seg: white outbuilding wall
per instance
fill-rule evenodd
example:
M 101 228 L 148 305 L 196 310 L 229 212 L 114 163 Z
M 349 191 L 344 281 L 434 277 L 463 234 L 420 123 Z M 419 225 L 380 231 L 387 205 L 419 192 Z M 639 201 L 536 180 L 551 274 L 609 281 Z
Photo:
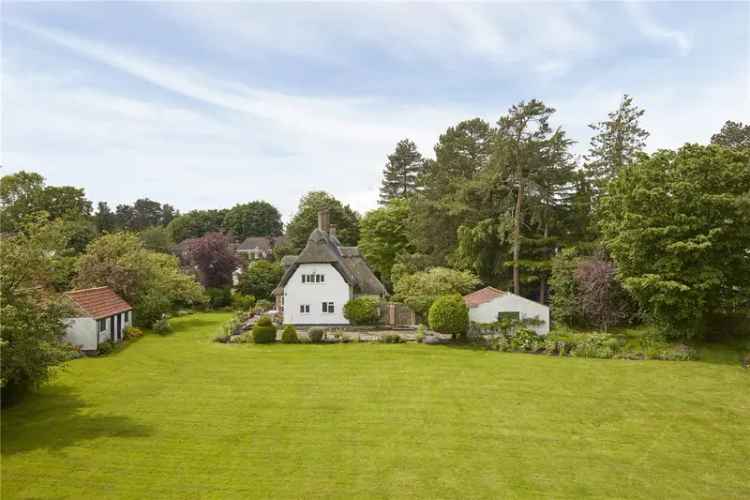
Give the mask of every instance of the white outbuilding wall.
M 79 347 L 83 350 L 88 350 L 93 351 L 97 349 L 97 322 L 93 318 L 87 317 L 67 318 L 67 329 L 64 339 L 74 345 Z
M 132 310 L 127 313 L 127 321 L 125 318 L 125 313 L 121 313 L 104 319 L 104 330 L 98 331 L 99 322 L 91 317 L 84 317 L 68 318 L 67 321 L 65 340 L 85 351 L 93 351 L 98 349 L 98 344 L 107 341 L 119 341 L 112 335 L 116 327 L 114 322 L 117 315 L 121 316 L 121 327 L 123 331 L 127 327 L 132 326 L 134 319 Z
M 284 287 L 284 324 L 307 324 L 311 325 L 348 324 L 348 320 L 343 316 L 343 306 L 351 299 L 351 288 L 338 271 L 331 264 L 300 264 Z M 321 282 L 302 282 L 302 275 L 319 274 L 325 276 L 325 280 Z M 333 302 L 334 313 L 323 312 L 322 302 Z M 300 312 L 300 306 L 309 306 L 309 312 Z
M 497 321 L 499 312 L 519 312 L 520 319 L 537 318 L 543 321 L 543 324 L 529 326 L 538 334 L 543 335 L 549 334 L 550 324 L 549 308 L 543 305 L 515 294 L 507 292 L 489 301 L 469 309 L 469 315 L 470 321 L 481 323 L 491 323 Z

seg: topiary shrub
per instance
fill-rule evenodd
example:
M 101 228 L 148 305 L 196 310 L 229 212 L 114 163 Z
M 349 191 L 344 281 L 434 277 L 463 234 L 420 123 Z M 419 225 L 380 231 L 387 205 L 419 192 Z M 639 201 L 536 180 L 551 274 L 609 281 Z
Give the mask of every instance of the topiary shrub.
M 324 341 L 325 335 L 325 331 L 321 328 L 315 327 L 308 330 L 308 337 L 312 343 L 320 343 Z
M 381 302 L 379 297 L 375 296 L 360 296 L 349 301 L 344 305 L 343 310 L 344 317 L 350 321 L 353 325 L 371 325 L 377 323 L 380 318 L 380 306 Z
M 289 344 L 298 343 L 299 339 L 295 327 L 292 325 L 286 325 L 283 330 L 281 340 L 282 343 Z
M 445 334 L 450 334 L 455 337 L 466 333 L 469 323 L 469 319 L 468 310 L 461 295 L 457 294 L 439 296 L 433 303 L 429 310 L 428 319 L 430 329 Z
M 162 335 L 170 333 L 173 331 L 172 327 L 167 318 L 161 318 L 154 323 L 152 328 L 154 332 Z
M 255 344 L 273 343 L 276 339 L 276 326 L 272 324 L 270 318 L 266 317 L 261 317 L 254 325 L 252 331 L 253 340 Z

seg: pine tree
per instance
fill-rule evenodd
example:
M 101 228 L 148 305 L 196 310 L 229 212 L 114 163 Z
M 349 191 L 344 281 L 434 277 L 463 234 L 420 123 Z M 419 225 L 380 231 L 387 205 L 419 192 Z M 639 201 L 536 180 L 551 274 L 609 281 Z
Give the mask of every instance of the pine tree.
M 385 204 L 395 198 L 408 198 L 417 192 L 417 182 L 424 165 L 424 161 L 414 142 L 408 139 L 403 139 L 397 145 L 394 152 L 389 156 L 384 169 L 384 177 L 380 190 L 380 204 Z
M 608 120 L 588 126 L 597 133 L 592 137 L 589 152 L 585 157 L 586 162 L 585 167 L 597 193 L 601 193 L 609 181 L 613 179 L 623 167 L 633 164 L 638 154 L 644 149 L 649 132 L 640 127 L 639 122 L 645 111 L 634 105 L 632 97 L 625 94 L 617 110 L 608 114 Z

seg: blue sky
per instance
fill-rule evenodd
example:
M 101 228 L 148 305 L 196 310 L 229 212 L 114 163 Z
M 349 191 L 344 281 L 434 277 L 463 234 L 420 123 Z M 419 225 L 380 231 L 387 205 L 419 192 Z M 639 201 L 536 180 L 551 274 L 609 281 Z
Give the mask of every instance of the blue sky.
M 410 136 L 428 157 L 440 133 L 458 121 L 479 116 L 494 123 L 516 101 L 539 98 L 558 110 L 554 120 L 576 140 L 575 152 L 584 153 L 591 133 L 586 124 L 604 119 L 625 92 L 647 111 L 642 124 L 652 133 L 647 148 L 677 147 L 685 142 L 706 142 L 726 119 L 750 121 L 750 2 L 406 4 L 146 2 L 18 3 L 2 1 L 2 159 L 5 173 L 25 168 L 44 174 L 50 183 L 84 187 L 90 200 L 122 204 L 146 196 L 181 209 L 229 207 L 238 202 L 264 198 L 277 206 L 288 220 L 304 192 L 324 188 L 361 212 L 375 207 L 383 163 L 397 141 Z

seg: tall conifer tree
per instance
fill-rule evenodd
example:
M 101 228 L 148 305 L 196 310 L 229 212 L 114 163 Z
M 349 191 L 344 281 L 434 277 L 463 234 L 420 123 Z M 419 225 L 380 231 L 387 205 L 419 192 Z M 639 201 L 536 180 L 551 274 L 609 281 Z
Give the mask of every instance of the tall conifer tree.
M 408 199 L 417 192 L 418 179 L 424 165 L 424 161 L 414 142 L 408 139 L 403 139 L 397 145 L 393 153 L 389 155 L 384 170 L 384 176 L 380 190 L 380 204 L 385 204 L 396 198 Z

